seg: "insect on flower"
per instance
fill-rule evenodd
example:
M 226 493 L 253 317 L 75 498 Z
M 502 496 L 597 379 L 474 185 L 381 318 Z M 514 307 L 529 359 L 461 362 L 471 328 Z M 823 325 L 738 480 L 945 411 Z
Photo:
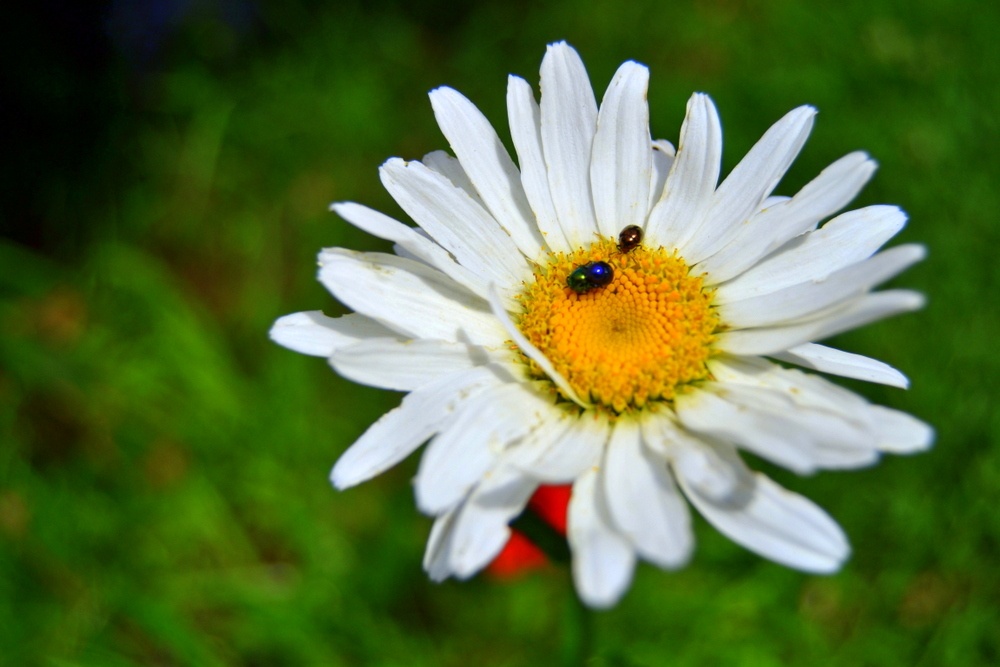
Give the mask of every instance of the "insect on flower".
M 618 248 L 621 253 L 626 253 L 637 247 L 642 243 L 643 235 L 642 229 L 636 225 L 628 225 L 619 233 L 618 240 Z
M 607 262 L 600 261 L 596 262 L 589 262 L 578 267 L 567 276 L 567 285 L 576 292 L 582 294 L 598 287 L 603 287 L 610 284 L 614 276 L 613 268 Z

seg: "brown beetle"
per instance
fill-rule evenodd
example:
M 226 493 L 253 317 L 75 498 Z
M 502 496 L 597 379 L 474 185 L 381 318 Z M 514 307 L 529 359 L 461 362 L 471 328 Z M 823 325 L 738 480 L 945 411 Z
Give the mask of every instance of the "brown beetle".
M 620 233 L 618 239 L 618 247 L 619 251 L 626 253 L 637 247 L 641 244 L 643 237 L 643 231 L 638 225 L 628 225 Z

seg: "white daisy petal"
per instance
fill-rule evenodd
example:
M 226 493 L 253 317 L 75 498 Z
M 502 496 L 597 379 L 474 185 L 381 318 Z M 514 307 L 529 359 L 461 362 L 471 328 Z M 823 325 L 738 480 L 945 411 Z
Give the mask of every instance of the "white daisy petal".
M 652 210 L 653 206 L 662 196 L 664 186 L 675 157 L 676 151 L 671 143 L 661 139 L 653 142 L 651 180 L 649 190 L 649 198 L 646 210 Z M 646 225 L 644 221 L 640 226 Z
M 921 293 L 909 290 L 895 289 L 897 290 L 885 290 L 868 294 L 847 305 L 837 312 L 816 320 L 822 326 L 815 331 L 814 339 L 823 339 L 895 315 L 922 309 L 926 304 L 926 298 Z
M 845 156 L 828 167 L 790 199 L 770 197 L 766 199 L 760 211 L 741 227 L 719 251 L 698 264 L 698 269 L 704 271 L 708 277 L 707 284 L 715 284 L 729 280 L 743 273 L 766 255 L 802 233 L 815 228 L 819 222 L 840 210 L 854 198 L 876 170 L 876 163 L 863 152 L 856 152 Z
M 591 180 L 598 231 L 606 237 L 616 237 L 621 229 L 629 225 L 644 225 L 649 209 L 649 188 L 652 165 L 652 148 L 649 130 L 649 112 L 646 98 L 649 76 L 648 68 L 633 62 L 626 62 L 619 68 L 607 90 L 599 111 L 590 167 Z
M 484 208 L 488 208 L 473 184 L 458 158 L 452 156 L 442 149 L 425 154 L 419 161 L 429 169 L 438 173 L 446 178 L 454 185 L 458 186 L 478 204 Z
M 856 296 L 862 295 L 877 285 L 897 275 L 925 257 L 927 252 L 922 245 L 909 244 L 892 248 L 864 261 L 836 272 L 824 279 L 801 283 L 777 292 L 719 305 L 719 312 L 728 325 L 735 329 L 779 324 L 803 318 Z
M 415 488 L 418 506 L 426 513 L 434 515 L 447 511 L 462 499 L 507 447 L 548 421 L 552 410 L 551 405 L 527 386 L 517 383 L 511 383 L 489 389 L 462 407 L 455 419 L 434 438 L 423 455 L 415 481 Z
M 716 383 L 743 385 L 776 390 L 787 394 L 795 400 L 811 407 L 839 407 L 849 412 L 854 408 L 864 403 L 864 399 L 857 395 L 817 376 L 804 373 L 796 369 L 786 369 L 762 357 L 746 356 L 742 357 L 725 355 L 712 359 L 708 364 Z M 822 396 L 816 396 L 816 392 L 823 392 Z
M 417 162 L 407 162 L 393 157 L 379 169 L 383 184 L 404 211 L 467 268 L 478 271 L 505 288 L 513 288 L 529 275 L 526 262 L 512 239 L 495 219 L 466 193 L 436 172 Z
M 575 482 L 568 510 L 567 537 L 573 553 L 572 570 L 576 588 L 582 600 L 591 607 L 606 608 L 614 605 L 626 591 L 632 579 L 636 562 L 636 555 L 627 540 L 612 528 L 598 488 L 597 471 L 591 470 L 582 474 Z
M 555 252 L 569 252 L 571 247 L 561 227 L 549 187 L 548 174 L 543 151 L 540 124 L 540 112 L 530 85 L 520 77 L 510 76 L 508 81 L 507 104 L 511 135 L 520 165 L 520 176 L 525 193 L 533 211 L 538 228 L 548 248 Z
M 732 171 L 715 193 L 705 219 L 698 232 L 683 249 L 683 255 L 689 263 L 694 264 L 711 255 L 730 240 L 736 231 L 755 213 L 783 176 L 801 149 L 811 129 L 816 110 L 804 105 L 790 112 L 771 127 Z
M 554 421 L 548 426 L 552 430 L 548 438 L 532 443 L 521 443 L 510 454 L 511 465 L 515 466 L 546 484 L 563 484 L 570 483 L 587 470 L 599 465 L 603 451 L 610 434 L 610 427 L 606 419 L 594 418 L 579 419 L 562 415 L 560 419 Z
M 786 208 L 772 221 L 779 234 L 770 235 L 766 251 L 773 250 L 801 233 L 816 228 L 820 221 L 831 216 L 846 206 L 855 198 L 877 169 L 877 163 L 862 151 L 855 151 L 839 159 L 824 169 L 789 200 Z
M 810 320 L 774 327 L 728 331 L 717 335 L 716 348 L 737 355 L 772 355 L 813 340 L 819 340 L 895 315 L 920 309 L 926 304 L 923 295 L 909 290 L 887 290 L 868 294 L 837 307 L 822 315 Z
M 423 567 L 432 581 L 441 582 L 447 579 L 453 574 L 450 560 L 456 517 L 462 507 L 457 507 L 436 518 L 432 526 L 423 558 Z
M 739 490 L 740 481 L 737 473 L 739 460 L 735 448 L 730 445 L 720 443 L 705 437 L 698 437 L 680 427 L 672 418 L 662 413 L 643 420 L 642 429 L 643 441 L 652 452 L 670 461 L 672 468 L 703 495 L 717 502 L 728 502 Z
M 508 523 L 522 511 L 538 484 L 500 463 L 469 496 L 465 501 L 441 515 L 434 522 L 424 556 L 424 568 L 432 580 L 440 582 L 452 576 L 462 579 L 467 578 L 489 563 L 505 545 L 511 533 Z
M 395 336 L 393 332 L 375 321 L 361 315 L 351 314 L 335 318 L 324 315 L 321 311 L 308 311 L 283 316 L 276 321 L 269 332 L 269 336 L 277 343 L 294 351 L 313 356 L 328 357 L 337 349 L 371 338 L 382 338 Z
M 495 482 L 487 488 L 483 485 L 473 491 L 459 513 L 450 547 L 449 561 L 451 570 L 457 578 L 468 578 L 483 568 L 497 555 L 507 542 L 511 533 L 508 523 L 522 512 L 538 484 L 519 472 L 510 474 L 508 469 L 502 467 L 493 471 L 490 480 Z M 504 480 L 499 483 L 493 480 L 498 477 Z
M 547 429 L 555 415 L 553 410 L 547 417 L 539 421 L 537 427 L 502 452 L 496 463 L 480 480 L 469 496 L 470 499 L 486 507 L 509 507 L 511 520 L 521 513 L 531 496 L 539 485 L 539 481 L 526 474 L 523 470 L 512 464 L 514 453 L 527 441 L 535 437 L 535 433 L 549 433 Z M 522 493 L 527 493 L 519 504 L 513 501 L 522 497 Z
M 774 255 L 735 279 L 718 287 L 716 303 L 728 303 L 771 293 L 809 281 L 821 281 L 837 271 L 870 257 L 905 225 L 906 214 L 894 206 L 872 206 L 843 214 L 827 223 L 824 227 L 798 238 L 794 246 Z
M 359 204 L 351 202 L 333 203 L 330 208 L 346 221 L 376 237 L 391 241 L 398 245 L 406 254 L 401 253 L 396 249 L 398 255 L 411 257 L 437 269 L 477 295 L 486 298 L 488 284 L 482 276 L 457 263 L 446 250 L 429 238 L 421 229 L 410 227 L 379 212 Z
M 761 206 L 761 211 L 769 208 L 790 200 L 790 197 L 784 196 L 777 196 L 773 195 L 766 198 Z
M 469 100 L 453 89 L 442 87 L 430 92 L 430 98 L 439 126 L 451 145 L 465 172 L 493 216 L 507 232 L 524 255 L 533 259 L 541 254 L 542 240 L 522 185 L 518 171 L 491 124 Z
M 677 414 L 684 426 L 692 431 L 735 444 L 775 463 L 801 474 L 809 474 L 820 468 L 852 468 L 867 465 L 877 460 L 878 450 L 873 436 L 863 425 L 831 412 L 798 406 L 786 395 L 760 388 L 751 390 L 744 386 L 722 383 L 709 385 L 710 390 L 693 390 L 678 398 L 676 405 Z
M 648 244 L 682 251 L 694 232 L 700 225 L 711 203 L 720 172 L 722 144 L 721 126 L 715 106 L 707 95 L 699 93 L 692 96 L 687 105 L 687 113 L 681 129 L 679 146 L 659 202 L 652 208 L 646 227 L 646 236 Z
M 740 472 L 742 492 L 737 494 L 738 500 L 721 503 L 703 495 L 680 474 L 679 481 L 687 497 L 699 512 L 717 529 L 735 542 L 775 562 L 803 571 L 823 574 L 837 571 L 850 554 L 850 547 L 842 530 L 827 513 L 803 497 L 783 489 L 763 474 L 757 473 L 752 474 L 741 467 Z
M 934 430 L 927 424 L 908 414 L 882 406 L 874 405 L 868 405 L 867 410 L 877 434 L 880 451 L 896 454 L 909 454 L 924 451 L 932 446 L 934 439 Z
M 400 257 L 416 262 L 431 265 L 417 256 L 398 243 L 393 243 L 392 248 L 394 254 Z
M 453 576 L 460 579 L 467 579 L 488 564 L 499 552 L 509 540 L 511 533 L 508 523 L 521 512 L 537 485 L 521 476 L 500 489 L 494 489 L 486 498 L 478 489 L 464 502 L 440 516 L 434 523 L 425 553 L 424 566 L 432 580 L 439 582 Z
M 933 440 L 933 432 L 927 425 L 904 413 L 871 404 L 864 398 L 823 378 L 794 369 L 783 368 L 762 358 L 752 357 L 719 357 L 710 362 L 711 372 L 717 381 L 728 386 L 744 385 L 782 393 L 794 402 L 797 409 L 819 410 L 835 414 L 858 425 L 868 433 L 873 447 L 880 451 L 905 453 L 927 449 Z
M 674 484 L 665 460 L 652 457 L 643 448 L 639 425 L 631 420 L 618 420 L 605 454 L 605 467 L 601 477 L 606 506 L 617 530 L 632 543 L 640 556 L 663 568 L 676 568 L 686 563 L 690 556 L 693 544 L 689 513 Z
M 785 352 L 772 355 L 775 359 L 830 374 L 893 386 L 906 389 L 909 385 L 909 381 L 901 372 L 885 363 L 868 357 L 813 343 L 807 343 L 789 349 Z
M 491 363 L 505 363 L 507 355 L 502 355 L 483 347 L 452 342 L 426 339 L 404 340 L 393 338 L 380 338 L 366 340 L 340 348 L 333 353 L 330 360 L 335 370 L 343 376 L 361 384 L 399 391 L 412 391 L 441 376 L 460 372 Z
M 467 275 L 474 275 L 456 262 L 451 257 L 445 250 L 436 244 L 426 231 L 418 227 L 411 227 L 397 223 L 410 230 L 425 241 L 436 247 L 448 260 L 451 264 L 466 272 Z M 425 260 L 416 255 L 405 248 L 399 243 L 393 243 L 393 253 L 399 256 L 426 264 L 437 269 L 435 262 Z M 445 275 L 451 275 L 445 268 L 439 268 Z M 464 284 L 461 279 L 455 278 L 456 282 Z M 334 210 L 334 204 L 331 204 L 331 210 Z M 469 288 L 475 293 L 476 290 Z
M 486 389 L 502 382 L 495 368 L 479 367 L 458 375 L 451 375 L 428 384 L 408 394 L 399 406 L 384 415 L 370 427 L 338 460 L 331 474 L 331 482 L 339 489 L 345 489 L 374 477 L 402 460 L 445 425 L 460 407 Z
M 467 292 L 443 274 L 425 265 L 392 255 L 377 253 L 364 253 L 335 248 L 324 250 L 320 256 L 319 280 L 344 304 L 407 337 L 459 341 L 489 345 L 501 344 L 507 336 L 490 313 L 487 303 Z
M 449 569 L 452 575 L 459 579 L 468 579 L 477 573 L 494 559 L 509 541 L 512 532 L 507 523 L 510 519 L 497 512 L 480 508 L 473 504 L 466 503 L 459 514 L 449 546 Z
M 590 184 L 591 151 L 596 128 L 598 111 L 595 97 L 582 61 L 576 51 L 564 42 L 549 45 L 541 67 L 541 84 L 542 96 L 540 105 L 542 146 L 547 166 L 550 191 L 562 229 L 572 247 L 579 247 L 594 240 L 597 229 Z

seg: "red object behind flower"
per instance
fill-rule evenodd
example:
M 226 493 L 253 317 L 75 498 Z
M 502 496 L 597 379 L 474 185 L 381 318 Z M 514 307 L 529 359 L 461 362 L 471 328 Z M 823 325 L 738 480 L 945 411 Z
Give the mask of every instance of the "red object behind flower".
M 513 578 L 525 572 L 542 568 L 548 563 L 548 557 L 524 535 L 515 529 L 504 548 L 487 568 L 488 574 L 498 578 Z M 528 504 L 528 510 L 534 512 L 555 530 L 565 537 L 567 525 L 567 510 L 572 488 L 569 484 L 558 486 L 540 486 L 533 495 Z

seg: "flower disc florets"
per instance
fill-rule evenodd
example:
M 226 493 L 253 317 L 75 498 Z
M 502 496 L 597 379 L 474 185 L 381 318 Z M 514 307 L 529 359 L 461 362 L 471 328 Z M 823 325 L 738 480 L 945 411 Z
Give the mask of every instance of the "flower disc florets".
M 709 377 L 706 363 L 712 353 L 711 343 L 720 320 L 712 306 L 713 291 L 705 289 L 700 276 L 693 276 L 683 259 L 661 248 L 637 247 L 623 253 L 613 240 L 603 240 L 571 253 L 554 253 L 534 272 L 534 279 L 518 297 L 524 309 L 517 323 L 520 330 L 550 361 L 578 395 L 616 414 L 646 406 L 652 401 L 671 401 L 683 386 Z M 567 276 L 583 264 L 602 261 L 612 265 L 614 278 L 607 286 L 580 292 L 567 286 Z M 525 357 L 533 377 L 545 378 L 543 371 Z

